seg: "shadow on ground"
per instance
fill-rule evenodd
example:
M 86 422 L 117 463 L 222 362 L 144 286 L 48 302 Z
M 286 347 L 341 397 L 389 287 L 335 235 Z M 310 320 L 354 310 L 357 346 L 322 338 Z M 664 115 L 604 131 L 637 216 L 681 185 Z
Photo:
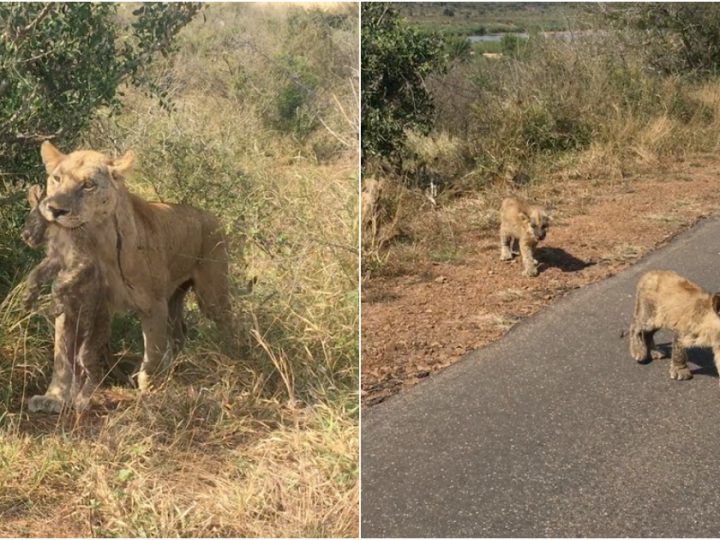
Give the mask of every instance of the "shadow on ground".
M 577 272 L 587 267 L 595 265 L 596 261 L 585 261 L 574 256 L 561 248 L 551 247 L 539 247 L 536 252 L 536 257 L 544 266 L 543 270 L 550 267 L 555 267 L 564 272 Z

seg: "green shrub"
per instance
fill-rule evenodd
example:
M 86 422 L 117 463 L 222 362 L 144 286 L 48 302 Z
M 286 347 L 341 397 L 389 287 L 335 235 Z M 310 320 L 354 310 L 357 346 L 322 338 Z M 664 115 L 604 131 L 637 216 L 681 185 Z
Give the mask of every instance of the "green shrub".
M 5 29 L 0 35 L 0 154 L 0 171 L 16 182 L 41 173 L 41 165 L 38 159 L 38 145 L 42 140 L 57 139 L 61 144 L 72 146 L 97 109 L 104 106 L 118 107 L 117 93 L 119 85 L 126 81 L 149 88 L 162 98 L 164 92 L 157 86 L 150 85 L 146 73 L 147 66 L 158 53 L 166 54 L 171 50 L 175 35 L 198 12 L 199 4 L 144 4 L 133 12 L 130 25 L 124 29 L 117 16 L 118 5 L 101 3 L 2 3 L 0 7 L 0 17 Z
M 362 8 L 362 44 L 361 48 L 362 100 L 362 156 L 364 164 L 368 158 L 383 157 L 396 160 L 404 139 L 404 132 L 409 129 L 426 133 L 432 128 L 434 109 L 432 95 L 427 91 L 424 79 L 432 73 L 444 72 L 447 61 L 446 46 L 443 38 L 438 33 L 425 33 L 404 24 L 396 11 L 387 4 L 379 3 L 363 3 Z

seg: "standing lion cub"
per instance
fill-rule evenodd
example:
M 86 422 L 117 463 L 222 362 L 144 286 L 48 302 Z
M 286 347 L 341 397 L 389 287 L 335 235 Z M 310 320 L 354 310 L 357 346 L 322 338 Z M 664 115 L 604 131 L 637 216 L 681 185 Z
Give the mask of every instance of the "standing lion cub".
M 720 293 L 710 294 L 703 291 L 700 287 L 672 271 L 650 271 L 641 276 L 636 291 L 634 315 L 630 327 L 630 354 L 637 361 L 643 363 L 662 356 L 655 348 L 653 336 L 660 329 L 670 329 L 673 333 L 670 373 L 671 379 L 682 380 L 693 378 L 687 364 L 686 347 L 712 347 L 716 367 L 720 368 Z
M 526 201 L 518 197 L 510 197 L 503 200 L 500 212 L 500 224 L 501 260 L 511 260 L 513 256 L 513 245 L 517 239 L 524 268 L 524 274 L 531 277 L 538 276 L 537 261 L 534 257 L 534 251 L 539 241 L 545 238 L 549 225 L 549 217 L 542 207 L 535 205 L 531 205 Z

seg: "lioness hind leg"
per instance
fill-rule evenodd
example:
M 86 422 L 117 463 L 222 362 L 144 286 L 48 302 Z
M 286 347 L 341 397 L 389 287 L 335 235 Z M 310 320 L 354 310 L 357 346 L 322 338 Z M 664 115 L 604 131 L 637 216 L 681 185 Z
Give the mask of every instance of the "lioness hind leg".
M 184 309 L 184 300 L 190 285 L 189 281 L 176 289 L 172 296 L 168 302 L 168 330 L 172 338 L 173 350 L 175 354 L 182 350 L 184 344 L 187 331 L 183 313 Z
M 194 282 L 193 286 L 198 299 L 199 306 L 204 315 L 214 321 L 223 338 L 231 348 L 235 349 L 234 330 L 234 319 L 231 308 L 227 286 L 227 282 L 223 283 L 219 280 L 215 282 L 211 281 L 201 281 L 199 280 Z
M 687 365 L 687 354 L 685 349 L 680 344 L 677 336 L 674 336 L 672 344 L 672 351 L 670 371 L 670 378 L 676 380 L 687 380 L 692 378 L 693 376 Z
M 200 264 L 193 273 L 193 288 L 197 296 L 200 309 L 203 314 L 215 322 L 225 341 L 234 349 L 235 345 L 234 334 L 234 319 L 230 302 L 228 275 L 228 268 L 223 247 L 222 251 L 218 246 L 215 252 Z

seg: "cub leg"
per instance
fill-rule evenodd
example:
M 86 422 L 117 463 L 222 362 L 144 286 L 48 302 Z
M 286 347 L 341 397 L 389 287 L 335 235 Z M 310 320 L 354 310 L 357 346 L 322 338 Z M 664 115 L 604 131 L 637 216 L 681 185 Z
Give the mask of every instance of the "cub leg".
M 520 242 L 520 251 L 523 263 L 524 269 L 524 274 L 530 277 L 534 277 L 538 275 L 537 262 L 534 257 L 533 250 L 534 246 L 529 243 L 521 241 Z
M 720 347 L 714 347 L 713 350 L 714 362 L 719 375 L 720 375 Z
M 663 355 L 660 350 L 655 349 L 654 336 L 658 329 L 644 329 L 632 324 L 629 331 L 630 341 L 630 355 L 639 363 L 647 363 L 653 360 L 661 359 Z
M 512 253 L 512 245 L 514 240 L 512 236 L 502 229 L 501 228 L 500 235 L 500 250 L 501 248 L 500 260 L 504 261 L 507 260 L 511 260 L 513 256 Z
M 671 358 L 670 375 L 671 379 L 682 380 L 687 380 L 692 378 L 692 374 L 687 365 L 687 355 L 686 351 L 679 342 L 678 336 L 674 335 L 672 345 L 672 354 Z
M 655 348 L 654 335 L 658 329 L 653 324 L 652 314 L 654 313 L 654 306 L 643 299 L 641 294 L 637 292 L 636 296 L 633 317 L 629 331 L 629 343 L 631 356 L 639 363 L 648 363 L 651 359 L 656 360 L 662 358 L 663 354 Z

